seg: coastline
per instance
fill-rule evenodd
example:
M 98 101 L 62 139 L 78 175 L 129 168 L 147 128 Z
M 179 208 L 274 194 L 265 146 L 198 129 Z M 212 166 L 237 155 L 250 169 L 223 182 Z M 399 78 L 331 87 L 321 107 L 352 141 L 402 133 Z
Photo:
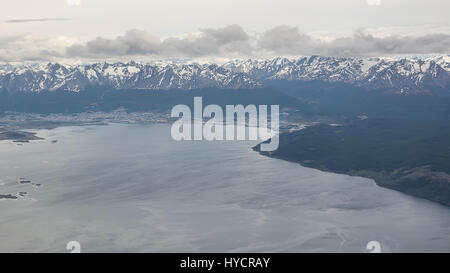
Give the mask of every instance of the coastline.
M 356 176 L 373 179 L 378 186 L 401 192 L 416 197 L 439 203 L 446 206 L 450 206 L 450 175 L 444 171 L 434 170 L 432 166 L 426 165 L 405 168 L 401 167 L 394 169 L 381 169 L 376 170 L 369 168 L 354 168 L 330 166 L 327 161 L 327 156 L 321 156 L 321 161 L 317 160 L 307 160 L 304 158 L 289 157 L 284 154 L 262 152 L 258 150 L 259 144 L 252 148 L 262 155 L 300 164 L 302 166 L 328 172 Z M 50 129 L 67 126 L 105 125 L 109 123 L 121 123 L 125 124 L 148 123 L 167 123 L 169 119 L 163 119 L 164 115 L 159 113 L 147 113 L 143 119 L 140 115 L 133 114 L 129 114 L 119 111 L 113 115 L 102 113 L 83 113 L 83 118 L 76 116 L 69 117 L 65 116 L 57 116 L 50 119 L 45 117 L 30 119 L 23 119 L 14 123 L 10 124 L 4 120 L 0 120 L 0 137 L 0 141 L 4 140 L 8 140 L 20 145 L 36 140 L 43 140 L 43 138 L 38 136 L 33 132 L 28 132 L 25 130 Z M 280 137 L 292 135 L 305 130 L 305 129 L 291 133 L 284 129 Z M 340 130 L 346 126 L 330 126 Z M 317 126 L 308 127 L 310 131 L 321 126 Z M 289 142 L 284 144 L 282 141 L 281 146 L 285 145 L 289 146 Z
M 314 169 L 326 172 L 364 178 L 372 179 L 377 186 L 388 189 L 393 190 L 415 197 L 420 198 L 443 205 L 450 208 L 450 201 L 447 199 L 444 200 L 436 197 L 435 195 L 421 192 L 413 189 L 405 189 L 401 187 L 402 182 L 406 182 L 404 180 L 392 178 L 394 174 L 386 172 L 364 171 L 351 171 L 335 170 L 331 170 L 322 166 L 311 164 L 306 163 L 302 163 L 295 161 L 286 159 L 281 157 L 273 156 L 265 152 L 256 151 L 264 156 L 277 159 L 295 163 L 299 164 L 300 166 Z M 429 191 L 433 193 L 439 192 L 442 190 L 448 191 L 448 187 L 443 189 L 434 189 Z M 407 172 L 411 170 L 406 170 Z
M 370 121 L 366 120 L 352 123 L 338 127 L 324 124 L 309 127 L 299 131 L 279 134 L 280 144 L 278 150 L 271 152 L 262 152 L 259 148 L 259 144 L 253 147 L 254 151 L 258 152 L 262 155 L 300 164 L 302 166 L 329 172 L 373 179 L 378 186 L 390 189 L 438 203 L 450 207 L 450 184 L 448 139 L 449 128 L 435 128 L 417 124 L 413 125 L 398 122 L 374 120 Z

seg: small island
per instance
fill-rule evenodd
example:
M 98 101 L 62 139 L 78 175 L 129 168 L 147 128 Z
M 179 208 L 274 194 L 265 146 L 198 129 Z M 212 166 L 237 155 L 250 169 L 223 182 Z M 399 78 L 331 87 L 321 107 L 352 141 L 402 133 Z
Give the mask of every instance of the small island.
M 0 200 L 3 199 L 18 199 L 18 197 L 14 195 L 10 194 L 0 194 Z
M 35 133 L 20 131 L 14 131 L 10 130 L 2 131 L 0 129 L 0 140 L 13 140 L 14 142 L 21 143 L 26 143 L 30 141 L 31 140 L 42 140 L 42 138 L 38 137 L 37 137 Z

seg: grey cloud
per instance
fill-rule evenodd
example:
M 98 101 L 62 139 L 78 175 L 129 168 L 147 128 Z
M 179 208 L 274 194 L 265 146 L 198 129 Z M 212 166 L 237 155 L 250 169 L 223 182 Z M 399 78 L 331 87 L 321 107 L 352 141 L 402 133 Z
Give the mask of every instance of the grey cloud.
M 14 35 L 4 36 L 0 36 L 0 61 L 8 62 L 29 61 L 47 61 L 55 59 L 64 57 L 62 53 L 54 49 L 55 45 L 50 41 L 46 39 L 41 39 L 34 37 L 29 34 L 16 34 Z
M 243 29 L 243 28 L 238 25 L 229 25 L 225 27 L 218 29 L 213 29 L 209 28 L 200 30 L 206 35 L 204 36 L 209 37 L 213 39 L 217 42 L 223 44 L 224 44 L 236 41 L 247 41 L 250 37 Z
M 283 54 L 303 54 L 299 52 L 301 51 L 306 52 L 310 51 L 314 51 L 314 48 L 318 46 L 319 42 L 313 40 L 310 36 L 301 33 L 297 27 L 281 26 L 277 26 L 265 32 L 259 36 L 257 46 L 262 49 Z
M 83 45 L 80 44 L 69 47 L 66 52 L 70 56 L 92 57 L 97 56 L 115 56 L 140 55 L 159 54 L 161 49 L 161 43 L 160 39 L 152 36 L 143 31 L 137 30 L 130 30 L 123 35 L 113 39 L 108 39 L 99 37 L 90 41 Z
M 370 56 L 400 54 L 417 54 L 440 53 L 450 53 L 450 35 L 446 34 L 428 34 L 421 36 L 389 36 L 381 38 L 375 37 L 371 34 L 367 34 L 362 31 L 357 31 L 352 37 L 346 38 L 340 38 L 335 40 L 323 48 L 323 53 L 326 55 L 339 56 Z
M 230 25 L 223 28 L 215 29 L 200 29 L 201 33 L 197 36 L 189 35 L 183 38 L 173 37 L 162 39 L 152 36 L 145 32 L 137 30 L 128 31 L 125 35 L 112 39 L 97 38 L 82 45 L 77 45 L 67 49 L 67 54 L 72 57 L 147 55 L 154 55 L 160 57 L 203 57 L 208 56 L 233 57 L 237 56 L 241 57 L 285 55 L 316 55 L 349 57 L 354 56 L 374 56 L 398 54 L 413 54 L 446 53 L 450 52 L 450 34 L 428 34 L 420 36 L 407 36 L 393 35 L 380 38 L 360 30 L 356 31 L 352 36 L 333 39 L 328 41 L 324 41 L 299 31 L 298 27 L 278 26 L 257 35 L 250 35 L 237 25 Z
M 38 22 L 44 22 L 61 21 L 69 21 L 73 19 L 71 18 L 36 18 L 32 19 L 14 19 L 2 21 L 5 23 L 21 23 Z
M 388 55 L 450 53 L 450 34 L 439 34 L 427 33 L 420 35 L 392 35 L 379 37 L 361 30 L 357 31 L 351 36 L 325 40 L 302 32 L 296 27 L 278 26 L 259 34 L 250 34 L 246 32 L 238 25 L 230 25 L 222 28 L 212 28 L 200 29 L 199 33 L 187 35 L 180 37 L 159 38 L 141 30 L 134 29 L 114 38 L 99 37 L 88 41 L 70 46 L 66 46 L 51 39 L 37 38 L 31 35 L 0 37 L 0 61 L 9 61 L 69 59 L 106 59 L 147 57 L 156 58 L 192 58 L 215 57 L 235 58 L 307 55 L 315 55 L 344 57 L 386 56 Z
M 130 30 L 123 35 L 113 39 L 107 39 L 99 37 L 84 44 L 80 44 L 69 47 L 66 52 L 71 57 L 117 56 L 147 55 L 151 55 L 167 57 L 195 57 L 217 55 L 242 54 L 247 54 L 251 52 L 252 48 L 249 43 L 250 37 L 239 25 L 230 25 L 225 27 L 217 29 L 201 29 L 199 35 L 195 35 L 191 34 L 186 37 L 170 37 L 165 39 L 161 39 L 139 30 Z
M 446 34 L 427 34 L 420 36 L 410 36 L 392 35 L 384 37 L 376 37 L 361 30 L 356 31 L 352 36 L 339 38 L 328 41 L 324 41 L 302 33 L 296 27 L 279 26 L 262 33 L 258 39 L 257 47 L 275 54 L 306 55 L 340 56 L 349 57 L 355 56 L 359 57 L 364 56 L 373 56 L 403 54 L 419 54 L 446 53 L 450 53 L 450 35 Z

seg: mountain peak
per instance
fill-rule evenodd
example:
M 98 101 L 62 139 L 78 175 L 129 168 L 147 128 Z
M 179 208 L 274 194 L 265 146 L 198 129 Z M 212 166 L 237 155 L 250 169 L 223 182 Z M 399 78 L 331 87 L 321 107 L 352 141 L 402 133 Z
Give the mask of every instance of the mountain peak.
M 209 87 L 222 88 L 226 89 L 259 88 L 263 86 L 262 82 L 273 80 L 299 80 L 303 81 L 318 80 L 328 82 L 340 82 L 352 84 L 370 90 L 387 90 L 400 93 L 414 93 L 427 92 L 427 88 L 431 86 L 445 87 L 450 84 L 450 59 L 449 55 L 431 57 L 427 59 L 411 58 L 339 58 L 316 56 L 303 57 L 296 59 L 291 59 L 280 57 L 262 60 L 247 59 L 243 60 L 233 60 L 221 65 L 210 63 L 205 64 L 168 62 L 157 62 L 150 64 L 144 64 L 133 61 L 113 63 L 104 62 L 85 65 L 70 66 L 57 63 L 49 63 L 45 65 L 30 65 L 15 67 L 7 64 L 0 66 L 0 88 L 10 91 L 28 91 L 37 92 L 45 90 L 59 90 L 78 91 L 82 90 L 87 86 L 104 86 L 116 89 L 195 89 Z

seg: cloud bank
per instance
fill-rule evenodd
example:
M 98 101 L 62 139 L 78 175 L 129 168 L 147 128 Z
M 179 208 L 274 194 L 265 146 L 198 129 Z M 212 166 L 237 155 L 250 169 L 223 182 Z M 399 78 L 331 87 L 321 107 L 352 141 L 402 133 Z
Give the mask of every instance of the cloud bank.
M 114 38 L 98 37 L 89 41 L 81 42 L 73 38 L 61 37 L 54 39 L 46 39 L 35 37 L 31 35 L 20 35 L 5 37 L 0 37 L 0 61 L 50 60 L 59 58 L 70 59 L 104 59 L 149 57 L 154 58 L 201 58 L 218 57 L 233 58 L 308 55 L 318 55 L 340 57 L 357 57 L 411 54 L 450 54 L 450 35 L 446 33 L 427 33 L 419 35 L 402 35 L 394 34 L 380 37 L 362 30 L 355 31 L 352 35 L 337 38 L 325 39 L 301 32 L 297 27 L 283 26 L 278 26 L 261 33 L 255 34 L 248 33 L 240 25 L 229 25 L 221 28 L 205 28 L 196 33 L 192 33 L 179 37 L 160 38 L 141 30 L 134 29 Z
M 158 38 L 140 30 L 130 30 L 123 35 L 113 39 L 107 39 L 99 37 L 84 44 L 74 45 L 68 48 L 66 52 L 69 57 L 87 57 L 87 58 L 99 56 L 103 57 L 116 56 L 152 55 L 164 57 L 194 57 L 217 56 L 232 56 L 247 55 L 251 54 L 254 49 L 251 45 L 251 38 L 239 25 L 230 25 L 223 28 L 215 29 L 201 29 L 199 34 L 190 34 L 182 38 L 176 37 L 171 37 L 164 39 Z
M 377 37 L 362 30 L 355 31 L 352 36 L 337 38 L 328 41 L 324 41 L 302 33 L 296 27 L 278 26 L 263 33 L 257 40 L 257 48 L 278 54 L 303 55 L 318 55 L 344 57 L 382 56 L 387 55 L 414 54 L 450 53 L 450 34 L 428 34 L 417 36 L 395 35 L 391 35 L 383 37 Z

